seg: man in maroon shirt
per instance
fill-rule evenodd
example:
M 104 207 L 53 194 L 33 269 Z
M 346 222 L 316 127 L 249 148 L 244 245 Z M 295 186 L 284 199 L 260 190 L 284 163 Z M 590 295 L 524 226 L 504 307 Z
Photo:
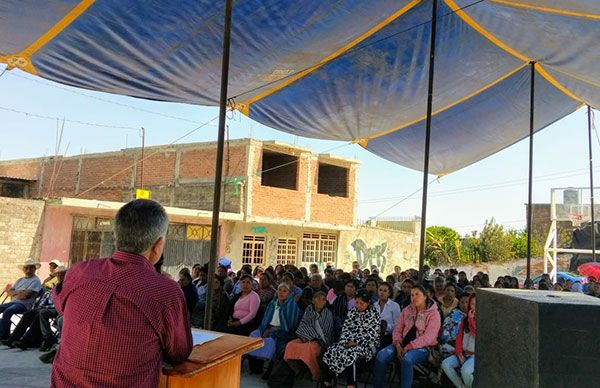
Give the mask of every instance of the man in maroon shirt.
M 163 361 L 173 364 L 184 362 L 191 352 L 192 342 L 187 309 L 182 291 L 177 283 L 158 274 L 152 266 L 160 259 L 164 246 L 168 223 L 166 212 L 159 203 L 149 200 L 134 200 L 123 206 L 118 212 L 115 218 L 114 232 L 117 249 L 111 258 L 91 260 L 73 266 L 59 289 L 55 290 L 53 297 L 57 311 L 64 316 L 61 344 L 53 364 L 51 387 L 154 387 L 158 385 Z

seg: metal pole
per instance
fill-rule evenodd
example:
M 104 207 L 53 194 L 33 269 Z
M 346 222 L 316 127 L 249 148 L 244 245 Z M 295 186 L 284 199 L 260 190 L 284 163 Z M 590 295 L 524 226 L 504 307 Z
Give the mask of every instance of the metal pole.
M 533 216 L 532 201 L 532 187 L 533 165 L 533 146 L 534 124 L 535 75 L 535 63 L 533 60 L 530 64 L 531 68 L 530 91 L 530 113 L 529 148 L 529 165 L 528 188 L 527 224 L 527 258 L 526 279 L 526 283 L 529 284 L 531 277 L 531 245 Z
M 596 262 L 596 255 L 595 251 L 596 247 L 595 233 L 596 227 L 595 229 L 594 198 L 593 168 L 592 138 L 592 109 L 588 104 L 587 108 L 588 112 L 588 138 L 589 160 L 590 195 L 591 207 L 591 222 L 592 256 L 593 262 Z
M 213 286 L 215 275 L 216 263 L 218 259 L 219 217 L 220 209 L 222 177 L 224 147 L 227 95 L 229 68 L 229 60 L 231 33 L 232 0 L 226 0 L 223 40 L 222 66 L 220 96 L 220 100 L 217 149 L 215 174 L 213 204 L 211 233 L 210 252 L 208 272 L 207 295 L 204 325 L 204 329 L 210 330 L 212 318 L 212 306 Z
M 142 190 L 144 187 L 144 160 L 145 140 L 145 130 L 142 126 L 141 131 L 142 144 L 141 149 L 141 165 L 140 182 L 140 186 Z
M 423 280 L 424 271 L 423 271 L 425 251 L 426 229 L 427 202 L 429 165 L 432 112 L 433 86 L 434 76 L 435 54 L 436 27 L 437 21 L 437 0 L 433 0 L 432 5 L 432 15 L 431 26 L 430 47 L 429 70 L 428 91 L 427 110 L 424 159 L 423 178 L 422 205 L 420 239 L 419 264 L 419 282 Z

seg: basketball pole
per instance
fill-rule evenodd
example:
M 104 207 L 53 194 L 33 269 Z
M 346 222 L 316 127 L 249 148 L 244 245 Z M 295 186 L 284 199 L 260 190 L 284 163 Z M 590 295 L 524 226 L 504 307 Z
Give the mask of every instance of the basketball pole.
M 232 0 L 226 0 L 223 37 L 222 67 L 221 76 L 220 98 L 217 147 L 214 186 L 210 249 L 206 299 L 207 297 L 204 321 L 204 329 L 211 330 L 212 314 L 213 285 L 215 277 L 216 264 L 218 257 L 219 222 L 222 179 L 224 144 L 227 101 L 229 66 L 229 60 L 231 36 Z
M 534 114 L 535 92 L 535 61 L 531 61 L 530 64 L 531 68 L 530 91 L 530 117 L 529 140 L 529 164 L 528 187 L 527 225 L 527 253 L 526 276 L 526 286 L 529 285 L 531 278 L 531 254 L 532 232 L 533 215 L 532 202 L 532 188 L 533 166 L 533 147 L 534 125 Z
M 592 258 L 593 262 L 596 262 L 596 255 L 595 251 L 596 249 L 595 230 L 594 197 L 593 169 L 592 137 L 592 109 L 588 104 L 587 108 L 588 118 L 588 139 L 589 161 L 589 167 L 590 189 L 591 213 L 591 222 Z
M 437 20 L 437 0 L 433 0 L 431 26 L 429 68 L 426 126 L 424 159 L 423 178 L 422 203 L 420 240 L 419 263 L 419 281 L 423 282 L 424 271 L 423 271 L 425 251 L 427 200 L 429 167 L 432 112 L 433 85 L 434 77 L 435 53 L 436 28 Z

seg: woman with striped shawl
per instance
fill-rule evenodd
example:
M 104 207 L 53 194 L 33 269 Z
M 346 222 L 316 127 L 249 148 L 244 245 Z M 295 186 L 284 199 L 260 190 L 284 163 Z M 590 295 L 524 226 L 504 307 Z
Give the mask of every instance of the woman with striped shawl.
M 333 315 L 327 307 L 326 293 L 319 291 L 313 295 L 312 304 L 307 307 L 296 333 L 298 338 L 288 343 L 285 349 L 284 359 L 295 372 L 300 373 L 297 362 L 302 362 L 309 368 L 311 375 L 314 380 L 318 381 L 320 373 L 319 360 L 320 355 L 327 347 L 331 341 L 333 333 Z
M 289 286 L 285 283 L 281 283 L 278 287 L 276 297 L 269 304 L 265 312 L 260 327 L 249 335 L 252 337 L 262 337 L 264 342 L 263 347 L 248 354 L 250 356 L 265 359 L 275 359 L 281 356 L 286 345 L 294 337 L 300 318 L 300 313 L 294 298 L 290 292 Z

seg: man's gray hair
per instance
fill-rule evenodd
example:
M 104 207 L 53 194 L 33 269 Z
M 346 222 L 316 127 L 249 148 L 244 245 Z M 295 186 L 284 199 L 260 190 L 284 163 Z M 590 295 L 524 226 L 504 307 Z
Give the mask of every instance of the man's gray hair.
M 165 237 L 168 227 L 168 218 L 166 212 L 161 204 L 155 201 L 142 199 L 136 199 L 121 207 L 115 216 L 114 231 L 116 246 L 116 250 L 138 254 L 148 251 L 156 242 L 160 237 Z

